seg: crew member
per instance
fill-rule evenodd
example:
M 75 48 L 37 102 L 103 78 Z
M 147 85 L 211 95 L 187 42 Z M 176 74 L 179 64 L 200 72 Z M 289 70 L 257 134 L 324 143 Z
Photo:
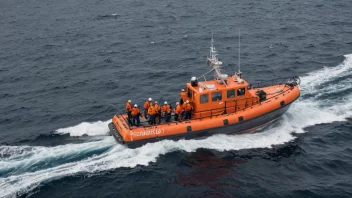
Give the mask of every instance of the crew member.
M 155 107 L 151 104 L 148 110 L 148 114 L 149 118 L 148 123 L 151 125 L 155 124 L 155 116 L 156 112 L 155 111 Z
M 180 93 L 180 103 L 182 106 L 187 99 L 187 92 L 186 94 L 185 89 L 182 89 Z
M 128 117 L 128 122 L 131 126 L 132 124 L 132 116 L 131 112 L 132 112 L 131 100 L 127 100 L 129 101 L 126 103 L 126 109 Z
M 144 104 L 144 115 L 147 120 L 148 117 L 148 110 L 151 105 L 152 107 L 152 98 L 149 98 Z
M 186 101 L 187 101 L 186 99 L 182 105 L 180 104 L 182 108 L 182 114 L 181 112 L 182 119 L 187 119 L 186 110 L 186 105 L 187 107 Z
M 176 106 L 174 111 L 175 113 L 175 119 L 174 117 L 175 121 L 183 120 L 182 119 L 182 114 L 181 116 L 182 112 L 182 106 L 178 103 L 180 102 L 176 102 Z
M 193 109 L 191 105 L 187 99 L 186 103 L 185 112 L 186 119 L 191 119 L 192 109 Z
M 155 121 L 153 122 L 160 124 L 161 120 L 161 108 L 158 103 L 159 102 L 155 101 L 154 108 L 156 113 L 155 116 Z
M 132 109 L 131 113 L 132 117 L 132 124 L 135 126 L 139 127 L 140 125 L 140 121 L 139 117 L 140 115 L 140 111 L 137 105 L 136 103 Z
M 171 112 L 170 106 L 167 104 L 167 100 L 166 102 L 165 100 L 164 105 L 162 108 L 162 111 L 165 115 L 165 122 L 170 122 Z

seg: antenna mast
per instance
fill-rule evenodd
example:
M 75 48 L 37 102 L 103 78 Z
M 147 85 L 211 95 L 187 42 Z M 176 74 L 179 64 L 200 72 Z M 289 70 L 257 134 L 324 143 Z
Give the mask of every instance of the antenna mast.
M 222 64 L 221 60 L 220 62 L 217 56 L 217 51 L 214 46 L 213 34 L 213 30 L 212 32 L 212 35 L 210 51 L 210 57 L 208 57 L 206 62 L 208 66 L 209 66 L 213 67 L 214 73 L 214 75 L 215 79 L 220 80 L 226 87 L 227 85 L 227 83 L 225 81 L 227 77 L 226 75 L 221 74 L 220 68 Z
M 239 30 L 239 43 L 238 58 L 238 75 L 241 79 L 241 74 L 240 59 L 240 28 Z

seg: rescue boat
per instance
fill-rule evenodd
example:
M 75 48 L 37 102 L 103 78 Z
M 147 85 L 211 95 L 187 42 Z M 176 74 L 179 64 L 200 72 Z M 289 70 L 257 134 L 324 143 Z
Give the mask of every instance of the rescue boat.
M 138 127 L 130 125 L 127 114 L 117 114 L 113 116 L 112 122 L 108 124 L 111 133 L 118 143 L 124 144 L 129 147 L 134 148 L 150 142 L 154 142 L 166 139 L 174 140 L 185 139 L 197 139 L 202 138 L 216 134 L 239 134 L 253 131 L 277 119 L 287 111 L 292 103 L 299 98 L 300 94 L 299 84 L 301 80 L 296 76 L 288 77 L 250 84 L 243 78 L 239 67 L 238 72 L 230 76 L 226 74 L 222 74 L 220 70 L 222 63 L 217 56 L 217 52 L 211 39 L 210 55 L 206 61 L 207 65 L 211 67 L 210 71 L 199 77 L 192 77 L 190 82 L 186 84 L 185 91 L 189 101 L 193 108 L 191 115 L 191 119 L 178 121 L 174 121 L 174 113 L 171 114 L 171 121 L 154 125 L 150 125 L 144 118 L 141 118 L 141 126 Z M 208 81 L 205 77 L 213 71 L 214 79 Z M 204 79 L 204 81 L 199 80 Z

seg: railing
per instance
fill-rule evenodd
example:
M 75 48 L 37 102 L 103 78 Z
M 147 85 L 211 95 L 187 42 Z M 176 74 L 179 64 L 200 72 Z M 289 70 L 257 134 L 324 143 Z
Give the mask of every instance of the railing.
M 199 119 L 204 118 L 216 116 L 224 114 L 235 113 L 238 111 L 242 110 L 260 103 L 259 98 L 257 97 L 251 97 L 249 98 L 239 99 L 227 101 L 224 102 L 224 107 L 208 110 L 197 112 L 194 113 L 196 117 L 198 117 Z
M 274 79 L 266 81 L 261 81 L 256 83 L 250 84 L 248 85 L 248 89 L 262 88 L 264 87 L 276 85 L 289 83 L 293 83 L 300 84 L 301 81 L 300 81 L 299 77 L 295 76 L 291 76 L 293 77 L 286 77 Z

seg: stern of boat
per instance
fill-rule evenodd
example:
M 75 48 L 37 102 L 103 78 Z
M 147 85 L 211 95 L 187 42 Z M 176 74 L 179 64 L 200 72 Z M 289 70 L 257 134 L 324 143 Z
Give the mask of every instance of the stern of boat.
M 129 134 L 130 128 L 130 127 L 127 120 L 127 115 L 123 115 L 119 114 L 121 115 L 114 115 L 113 119 L 112 117 L 112 122 L 108 124 L 109 129 L 111 134 L 116 140 L 117 142 L 121 144 L 125 144 L 125 139 L 128 137 L 125 137 L 128 132 Z

